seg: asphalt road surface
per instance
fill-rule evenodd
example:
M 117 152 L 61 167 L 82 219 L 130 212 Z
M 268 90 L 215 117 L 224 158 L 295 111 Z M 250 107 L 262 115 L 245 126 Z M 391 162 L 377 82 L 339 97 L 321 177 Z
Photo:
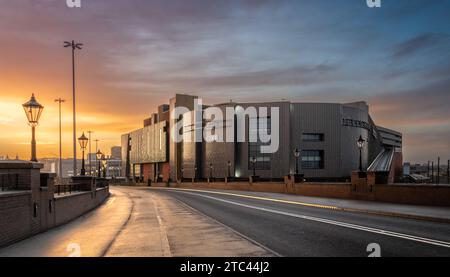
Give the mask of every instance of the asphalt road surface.
M 226 192 L 165 189 L 153 189 L 154 192 L 170 195 L 206 215 L 228 226 L 243 235 L 257 242 L 281 256 L 292 256 L 296 257 L 311 256 L 359 256 L 380 255 L 384 257 L 397 256 L 407 257 L 414 256 L 450 256 L 450 224 L 439 223 L 345 212 L 270 201 L 270 199 L 259 199 L 243 197 Z

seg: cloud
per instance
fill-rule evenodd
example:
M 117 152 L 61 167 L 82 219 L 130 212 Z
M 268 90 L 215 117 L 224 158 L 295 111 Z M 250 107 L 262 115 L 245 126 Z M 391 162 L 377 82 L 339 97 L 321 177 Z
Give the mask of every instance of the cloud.
M 447 38 L 447 35 L 432 33 L 425 33 L 416 36 L 408 40 L 398 44 L 394 45 L 392 51 L 392 57 L 397 59 L 406 57 L 411 56 L 421 51 L 432 48 Z

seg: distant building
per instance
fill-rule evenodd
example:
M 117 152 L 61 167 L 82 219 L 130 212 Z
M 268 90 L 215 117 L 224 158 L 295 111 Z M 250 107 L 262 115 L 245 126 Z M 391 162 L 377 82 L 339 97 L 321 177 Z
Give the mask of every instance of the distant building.
M 38 161 L 44 165 L 44 168 L 40 171 L 42 172 L 51 173 L 55 173 L 59 178 L 59 159 L 57 158 L 43 158 L 45 159 L 41 159 Z M 68 178 L 74 176 L 73 171 L 73 159 L 62 159 L 62 178 Z M 77 168 L 78 170 L 77 175 L 79 175 L 80 174 L 82 161 L 81 160 L 77 160 Z
M 121 159 L 122 153 L 121 146 L 113 146 L 111 149 L 111 159 L 121 160 L 122 158 Z

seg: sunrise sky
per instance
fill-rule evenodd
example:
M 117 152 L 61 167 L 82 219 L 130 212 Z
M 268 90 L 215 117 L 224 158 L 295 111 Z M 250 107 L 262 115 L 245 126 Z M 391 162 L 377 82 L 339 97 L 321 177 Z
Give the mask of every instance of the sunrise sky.
M 0 156 L 29 158 L 30 129 L 21 106 L 33 93 L 45 108 L 37 134 L 39 157 L 58 157 L 58 106 L 53 100 L 60 97 L 68 101 L 63 105 L 64 157 L 71 157 L 71 50 L 63 48 L 63 41 L 72 39 L 84 43 L 84 49 L 77 53 L 78 79 L 78 136 L 82 131 L 95 130 L 94 138 L 101 139 L 100 148 L 109 153 L 109 147 L 120 144 L 120 134 L 140 127 L 143 121 L 159 104 L 164 103 L 176 93 L 190 93 L 202 96 L 207 104 L 228 101 L 264 101 L 276 100 L 341 102 L 366 101 L 370 104 L 371 114 L 377 124 L 403 132 L 405 161 L 424 162 L 440 155 L 446 160 L 450 155 L 450 1 L 383 1 L 381 9 L 368 9 L 364 0 L 329 1 L 271 0 L 82 0 L 82 9 L 68 9 L 64 0 L 0 0 Z

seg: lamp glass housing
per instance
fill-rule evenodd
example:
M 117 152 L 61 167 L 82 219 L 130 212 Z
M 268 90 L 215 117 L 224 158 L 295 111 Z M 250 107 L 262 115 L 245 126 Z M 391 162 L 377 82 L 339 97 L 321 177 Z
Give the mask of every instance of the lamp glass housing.
M 44 107 L 36 101 L 34 93 L 33 93 L 30 100 L 26 103 L 22 105 L 27 117 L 29 124 L 34 127 L 37 126 Z
M 363 136 L 360 136 L 357 142 L 357 144 L 358 148 L 362 149 L 364 146 L 366 141 L 361 137 Z
M 84 150 L 86 149 L 88 142 L 89 139 L 86 137 L 84 133 L 83 133 L 81 137 L 79 138 L 78 139 L 81 149 Z

